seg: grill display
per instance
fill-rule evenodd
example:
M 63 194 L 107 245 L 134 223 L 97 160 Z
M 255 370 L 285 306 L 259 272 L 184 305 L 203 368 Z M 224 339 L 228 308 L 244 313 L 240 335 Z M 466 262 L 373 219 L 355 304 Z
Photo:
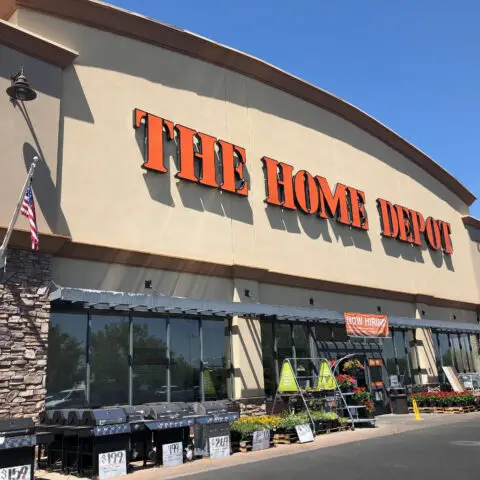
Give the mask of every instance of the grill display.
M 209 402 L 194 403 L 193 408 L 197 416 L 195 420 L 195 447 L 194 451 L 196 456 L 212 456 L 210 449 L 211 440 L 218 439 L 224 447 L 225 452 L 230 452 L 230 424 L 239 418 L 239 413 L 230 411 L 230 402 L 226 401 L 207 401 Z
M 0 469 L 4 472 L 11 472 L 25 480 L 33 480 L 34 471 L 35 445 L 49 441 L 49 437 L 44 435 L 35 435 L 35 426 L 32 418 L 24 418 L 22 419 L 4 419 L 0 420 L 0 436 L 3 440 L 0 444 Z
M 86 410 L 83 411 L 82 420 L 82 425 L 95 426 L 116 425 L 121 424 L 125 424 L 127 421 L 126 414 L 122 408 L 107 408 L 109 409 Z
M 67 474 L 77 474 L 83 476 L 89 476 L 98 475 L 99 461 L 100 455 L 113 452 L 123 452 L 123 457 L 127 462 L 127 451 L 129 451 L 129 435 L 132 427 L 127 422 L 127 417 L 123 409 L 116 407 L 96 410 L 88 409 L 55 410 L 52 415 L 48 412 L 42 416 L 44 423 L 39 426 L 39 431 L 50 431 L 54 436 L 54 441 L 47 448 L 45 454 L 46 458 L 45 463 L 48 470 L 59 470 Z

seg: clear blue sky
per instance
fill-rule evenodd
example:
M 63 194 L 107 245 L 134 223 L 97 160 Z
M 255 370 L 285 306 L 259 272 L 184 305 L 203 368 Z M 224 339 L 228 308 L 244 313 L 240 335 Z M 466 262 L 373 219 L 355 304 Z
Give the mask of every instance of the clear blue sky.
M 480 167 L 478 145 L 480 138 L 480 2 L 476 0 L 453 1 L 449 0 L 305 0 L 301 1 L 269 0 L 215 0 L 166 2 L 157 0 L 109 0 L 114 4 L 198 34 L 260 58 L 323 88 L 357 106 L 391 128 L 430 156 L 455 176 L 480 198 Z M 480 219 L 480 200 L 472 206 L 471 213 Z

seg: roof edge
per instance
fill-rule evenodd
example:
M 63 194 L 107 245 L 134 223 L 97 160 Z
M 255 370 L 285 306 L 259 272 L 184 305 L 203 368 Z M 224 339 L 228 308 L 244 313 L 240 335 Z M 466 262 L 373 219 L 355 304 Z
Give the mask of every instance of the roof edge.
M 7 21 L 0 19 L 0 43 L 33 57 L 63 69 L 72 63 L 78 55 L 78 53 L 68 48 L 47 39 Z
M 473 228 L 478 229 L 480 230 L 480 219 L 478 219 L 472 216 L 469 215 L 467 216 L 462 217 L 462 220 L 465 226 L 469 226 Z
M 47 14 L 158 46 L 220 66 L 255 79 L 327 110 L 343 118 L 380 140 L 412 161 L 445 186 L 469 206 L 476 200 L 476 196 L 446 170 L 420 150 L 381 123 L 358 108 L 327 92 L 259 59 L 189 32 L 105 3 L 93 0 L 8 0 L 14 2 L 16 7 L 25 7 Z

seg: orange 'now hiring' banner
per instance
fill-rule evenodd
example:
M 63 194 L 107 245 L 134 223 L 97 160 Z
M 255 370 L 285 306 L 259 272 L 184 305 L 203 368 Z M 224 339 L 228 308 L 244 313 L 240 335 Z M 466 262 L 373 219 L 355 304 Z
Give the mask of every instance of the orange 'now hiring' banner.
M 347 334 L 350 336 L 361 337 L 387 337 L 389 333 L 388 319 L 386 315 L 363 314 L 357 313 L 344 313 Z

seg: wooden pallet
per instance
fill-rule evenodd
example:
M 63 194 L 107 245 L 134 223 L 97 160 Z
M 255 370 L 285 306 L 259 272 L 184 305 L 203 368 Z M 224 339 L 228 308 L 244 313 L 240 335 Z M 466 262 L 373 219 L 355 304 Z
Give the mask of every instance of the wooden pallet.
M 275 446 L 281 444 L 293 444 L 298 442 L 299 440 L 298 435 L 295 433 L 280 434 L 276 433 L 273 440 Z
M 331 433 L 344 431 L 351 430 L 351 426 L 349 425 L 342 425 L 331 429 L 324 430 L 320 430 L 316 432 L 315 431 L 316 435 L 327 434 Z
M 232 453 L 239 453 L 237 452 L 245 453 L 249 452 L 253 450 L 252 441 L 242 441 L 238 442 L 232 443 L 231 447 L 232 449 Z M 268 448 L 271 448 L 275 446 L 274 440 L 270 440 L 270 444 L 269 442 L 270 447 Z
M 419 407 L 419 412 L 427 414 L 427 413 L 448 414 L 457 414 L 470 413 L 478 411 L 477 406 L 462 406 L 458 407 Z M 414 413 L 413 407 L 409 407 L 409 413 Z

